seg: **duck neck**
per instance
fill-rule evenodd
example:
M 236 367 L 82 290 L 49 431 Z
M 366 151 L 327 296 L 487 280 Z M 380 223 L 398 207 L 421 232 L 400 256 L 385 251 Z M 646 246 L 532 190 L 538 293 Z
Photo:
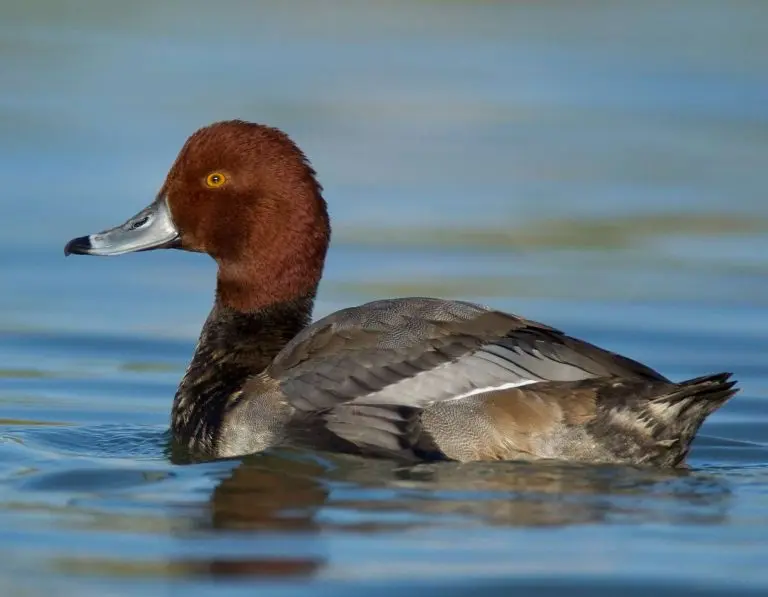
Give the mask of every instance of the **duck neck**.
M 303 296 L 271 304 L 251 311 L 237 310 L 217 300 L 203 327 L 194 355 L 175 396 L 172 412 L 172 429 L 175 441 L 196 451 L 209 452 L 214 450 L 217 432 L 221 425 L 227 405 L 249 377 L 264 370 L 284 346 L 310 322 L 315 293 L 314 289 Z

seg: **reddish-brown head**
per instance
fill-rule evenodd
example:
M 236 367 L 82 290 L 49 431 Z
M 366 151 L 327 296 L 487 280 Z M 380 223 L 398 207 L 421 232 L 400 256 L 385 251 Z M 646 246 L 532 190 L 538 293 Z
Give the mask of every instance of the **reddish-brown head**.
M 156 202 L 119 228 L 71 241 L 65 250 L 70 253 L 109 254 L 171 246 L 210 254 L 218 263 L 217 301 L 241 311 L 256 310 L 272 304 L 314 294 L 321 274 L 330 234 L 327 210 L 314 172 L 301 150 L 283 133 L 277 129 L 242 121 L 224 121 L 198 130 L 186 142 L 169 172 Z M 151 234 L 153 227 L 158 241 L 152 244 Z M 129 239 L 114 239 L 118 232 Z

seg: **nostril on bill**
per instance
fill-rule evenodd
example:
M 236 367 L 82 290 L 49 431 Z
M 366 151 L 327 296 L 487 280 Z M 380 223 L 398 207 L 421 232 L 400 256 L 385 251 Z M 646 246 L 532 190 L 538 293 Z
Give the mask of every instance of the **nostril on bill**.
M 148 214 L 147 216 L 144 217 L 131 223 L 129 227 L 129 230 L 134 230 L 143 226 L 148 222 L 149 218 Z

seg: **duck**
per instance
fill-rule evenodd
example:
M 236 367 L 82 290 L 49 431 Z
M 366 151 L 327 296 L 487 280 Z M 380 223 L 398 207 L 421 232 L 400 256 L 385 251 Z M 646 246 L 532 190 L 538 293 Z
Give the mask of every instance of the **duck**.
M 231 458 L 283 446 L 413 462 L 448 461 L 548 460 L 671 467 L 684 466 L 692 443 L 704 420 L 739 391 L 728 371 L 675 382 L 648 366 L 538 322 L 472 302 L 425 297 L 386 298 L 339 310 L 312 322 L 313 308 L 330 241 L 331 227 L 323 189 L 308 158 L 288 135 L 277 128 L 241 120 L 215 122 L 194 132 L 180 150 L 152 204 L 119 226 L 68 241 L 65 255 L 111 256 L 169 248 L 208 254 L 217 264 L 215 299 L 173 401 L 169 425 L 174 443 L 200 458 Z

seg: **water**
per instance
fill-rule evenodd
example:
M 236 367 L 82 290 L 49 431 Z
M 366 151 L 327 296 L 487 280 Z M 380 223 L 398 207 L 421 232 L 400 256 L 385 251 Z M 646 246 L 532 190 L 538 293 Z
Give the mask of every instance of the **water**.
M 4 2 L 0 24 L 0 277 L 0 578 L 3 596 L 86 595 L 269 595 L 489 594 L 581 588 L 593 595 L 765 594 L 768 547 L 768 200 L 768 4 L 762 1 L 598 2 L 180 2 Z M 676 379 L 724 370 L 734 371 L 743 391 L 705 425 L 687 471 L 513 463 L 406 467 L 317 454 L 280 451 L 243 459 L 186 466 L 171 464 L 165 443 L 169 405 L 211 301 L 213 263 L 203 256 L 169 252 L 100 259 L 62 258 L 65 240 L 121 222 L 151 200 L 182 141 L 198 126 L 233 116 L 282 126 L 304 147 L 321 175 L 334 220 L 334 237 L 316 315 L 381 296 L 427 294 L 478 300 L 535 318 L 649 363 Z

